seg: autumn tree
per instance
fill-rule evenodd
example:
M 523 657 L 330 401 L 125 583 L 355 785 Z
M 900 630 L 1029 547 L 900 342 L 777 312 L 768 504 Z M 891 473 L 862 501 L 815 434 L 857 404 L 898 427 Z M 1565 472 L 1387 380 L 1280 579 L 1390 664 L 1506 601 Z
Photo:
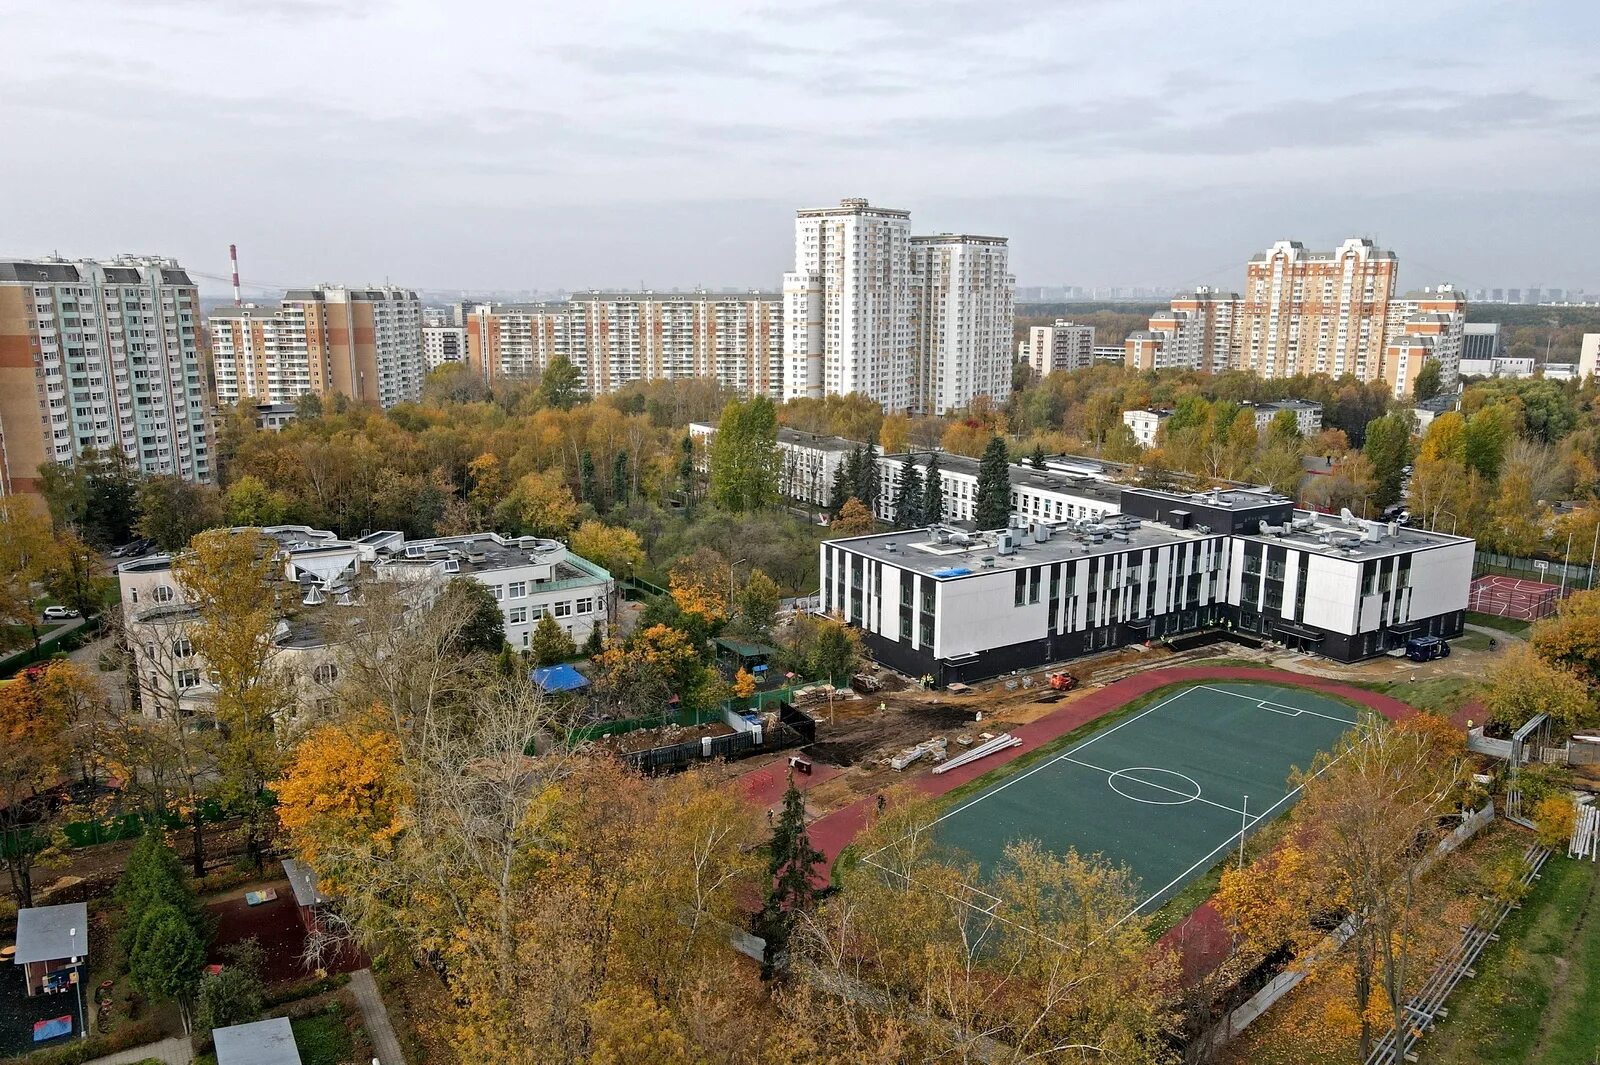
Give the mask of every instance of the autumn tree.
M 1564 734 L 1593 723 L 1596 717 L 1590 686 L 1576 673 L 1542 657 L 1536 647 L 1518 646 L 1509 649 L 1490 669 L 1481 701 L 1488 718 L 1503 731 L 1514 730 L 1541 713 L 1549 715 L 1556 730 Z
M 629 575 L 644 564 L 646 556 L 639 535 L 626 527 L 606 525 L 598 521 L 589 520 L 584 522 L 571 534 L 569 545 L 573 553 L 600 566 L 616 577 Z
M 669 573 L 668 585 L 671 598 L 678 609 L 684 613 L 698 616 L 706 626 L 713 627 L 727 618 L 730 610 L 729 600 L 733 592 L 734 567 L 726 557 L 713 548 L 702 547 L 676 561 Z
M 282 763 L 277 729 L 292 704 L 292 686 L 281 666 L 275 632 L 280 615 L 281 564 L 271 541 L 255 530 L 218 530 L 194 536 L 187 551 L 173 561 L 173 577 L 197 615 L 186 631 L 196 654 L 205 662 L 215 689 L 214 710 L 219 738 L 216 767 L 219 798 L 241 814 L 247 852 L 259 870 L 263 865 L 267 842 L 276 823 L 265 792 L 268 783 L 277 777 Z
M 884 455 L 894 455 L 906 453 L 909 447 L 911 423 L 909 417 L 904 414 L 891 414 L 884 417 L 878 436 L 878 442 Z
M 33 906 L 32 869 L 39 854 L 49 843 L 48 821 L 50 806 L 43 793 L 53 786 L 68 764 L 70 752 L 65 736 L 67 723 L 59 703 L 48 695 L 44 676 L 47 670 L 35 667 L 0 688 L 0 833 L 4 840 L 4 852 L 14 896 L 21 907 Z
M 776 623 L 776 618 L 781 599 L 780 590 L 776 582 L 758 567 L 752 570 L 737 592 L 734 602 L 734 614 L 731 627 L 738 633 L 758 641 L 763 641 L 769 638 Z
M 1375 419 L 1367 424 L 1363 453 L 1371 464 L 1374 477 L 1373 504 L 1378 507 L 1385 507 L 1399 499 L 1403 467 L 1411 462 L 1411 426 L 1408 414 L 1396 413 Z
M 471 577 L 455 576 L 446 581 L 441 595 L 442 607 L 462 620 L 453 645 L 454 652 L 462 655 L 481 654 L 497 654 L 505 645 L 505 617 L 493 592 L 487 585 Z
M 31 635 L 31 643 L 37 648 L 39 640 L 39 616 L 34 607 L 34 584 L 42 579 L 52 563 L 54 540 L 48 520 L 24 498 L 13 495 L 0 499 L 0 641 L 13 646 L 20 642 L 18 629 L 26 629 Z
M 814 993 L 790 1000 L 825 1044 L 847 1060 L 978 1060 L 1009 1063 L 1074 1060 L 1088 1047 L 1108 1061 L 1146 1063 L 1167 1060 L 1161 1037 L 1169 1019 L 1168 990 L 1175 976 L 1171 957 L 1151 944 L 1148 918 L 1135 912 L 1141 899 L 1132 873 L 1074 853 L 1052 855 L 1033 843 L 1012 843 L 983 886 L 986 906 L 971 905 L 971 887 L 979 878 L 978 866 L 938 854 L 930 828 L 935 816 L 928 803 L 896 799 L 858 844 L 873 859 L 836 872 L 838 891 L 797 922 L 790 943 L 792 966 Z
M 107 591 L 113 582 L 105 575 L 105 568 L 99 553 L 75 532 L 71 528 L 55 530 L 53 546 L 44 559 L 42 578 L 45 589 L 56 599 L 87 617 L 97 613 Z
M 223 519 L 220 500 L 214 487 L 191 482 L 174 475 L 156 475 L 146 479 L 139 485 L 137 532 L 154 541 L 159 549 L 169 552 L 179 551 L 197 533 L 219 525 Z
M 834 534 L 841 537 L 860 536 L 870 534 L 875 526 L 873 516 L 859 499 L 852 497 L 847 499 L 838 516 L 832 523 L 830 527 Z
M 533 472 L 520 478 L 507 496 L 495 509 L 494 521 L 500 532 L 517 536 L 559 537 L 565 535 L 576 523 L 579 511 L 578 504 L 570 491 L 556 475 L 546 472 Z
M 250 474 L 245 474 L 232 483 L 222 495 L 222 507 L 226 525 L 237 527 L 261 527 L 282 524 L 289 509 L 289 502 L 285 496 L 269 488 L 260 478 Z

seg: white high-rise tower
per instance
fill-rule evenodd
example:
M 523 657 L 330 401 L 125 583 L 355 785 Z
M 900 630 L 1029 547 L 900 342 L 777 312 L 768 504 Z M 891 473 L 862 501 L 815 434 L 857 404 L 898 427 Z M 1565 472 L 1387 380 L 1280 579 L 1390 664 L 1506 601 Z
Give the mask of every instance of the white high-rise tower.
M 859 393 L 878 401 L 887 411 L 904 411 L 912 406 L 913 352 L 909 212 L 873 207 L 864 199 L 844 199 L 838 207 L 798 211 L 795 232 L 795 271 L 784 274 L 784 395 L 785 399 Z

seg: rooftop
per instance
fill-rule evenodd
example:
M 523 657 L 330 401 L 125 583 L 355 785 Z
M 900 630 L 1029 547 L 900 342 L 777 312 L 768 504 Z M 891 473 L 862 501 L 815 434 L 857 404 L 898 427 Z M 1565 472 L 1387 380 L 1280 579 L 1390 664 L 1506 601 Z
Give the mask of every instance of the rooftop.
M 86 955 L 88 950 L 88 921 L 86 903 L 79 903 L 23 908 L 18 911 L 15 955 L 13 960 L 17 964 L 67 959 Z M 75 929 L 76 937 L 70 934 Z
M 817 434 L 780 426 L 777 431 L 778 443 L 792 446 L 812 448 L 831 452 L 846 453 L 867 446 L 859 442 L 836 436 Z
M 1365 560 L 1464 543 L 1471 543 L 1471 539 L 1395 524 L 1296 510 L 1292 522 L 1281 524 L 1263 523 L 1259 534 L 1235 533 L 1242 539 L 1272 545 L 1282 545 L 1320 554 L 1357 560 Z
M 280 1017 L 256 1022 L 215 1029 L 213 1035 L 218 1065 L 302 1065 L 289 1018 Z
M 1428 411 L 1435 413 L 1442 413 L 1456 410 L 1459 406 L 1461 399 L 1461 393 L 1451 393 L 1438 395 L 1426 400 L 1414 401 L 1412 405 L 1414 409 Z
M 289 881 L 297 905 L 309 907 L 324 903 L 329 900 L 320 890 L 316 873 L 306 864 L 294 859 L 285 859 L 282 863 L 285 875 Z
M 1049 531 L 1037 535 L 1028 528 L 1011 529 L 1016 545 L 1015 553 L 1001 554 L 998 531 L 969 533 L 943 526 L 890 532 L 830 541 L 855 553 L 938 580 L 952 580 L 998 570 L 1011 570 L 1202 539 L 1209 535 L 1196 530 L 1181 530 L 1135 518 L 1111 516 L 1100 522 L 1036 523 L 1030 528 Z
M 1027 488 L 1091 498 L 1110 505 L 1114 509 L 1120 506 L 1122 487 L 1107 482 L 1104 471 L 1087 472 L 1079 475 L 1051 468 L 1047 459 L 1045 469 L 1039 470 L 1026 463 L 1010 463 L 1008 471 L 1012 489 Z M 938 452 L 940 470 L 949 473 L 956 473 L 976 478 L 980 464 L 979 460 L 947 452 Z M 925 469 L 930 452 L 884 456 L 902 462 L 910 458 L 920 467 Z

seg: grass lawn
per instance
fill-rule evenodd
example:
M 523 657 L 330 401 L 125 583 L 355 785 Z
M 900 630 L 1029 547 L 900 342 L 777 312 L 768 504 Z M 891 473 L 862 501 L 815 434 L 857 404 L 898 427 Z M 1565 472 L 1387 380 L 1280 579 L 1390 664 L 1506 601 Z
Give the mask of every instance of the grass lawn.
M 1479 651 L 1489 651 L 1491 637 L 1479 632 L 1467 631 L 1463 635 L 1454 638 L 1449 641 L 1452 648 Z
M 1465 621 L 1470 624 L 1497 629 L 1518 637 L 1526 638 L 1531 628 L 1530 623 L 1516 619 L 1469 611 L 1465 615 Z
M 1594 1018 L 1594 1003 L 1600 995 L 1600 864 L 1574 861 L 1558 854 L 1550 859 L 1533 891 L 1501 929 L 1498 943 L 1491 945 L 1476 966 L 1477 978 L 1464 982 L 1449 1003 L 1450 1016 L 1420 1044 L 1420 1059 L 1427 1065 L 1592 1065 L 1600 1053 L 1600 1026 Z
M 292 1028 L 303 1065 L 343 1065 L 351 1060 L 354 1051 L 351 1036 L 342 1015 L 324 1012 L 292 1021 Z
M 1367 682 L 1354 682 L 1359 686 L 1383 693 L 1418 708 L 1447 716 L 1452 714 L 1475 694 L 1480 682 L 1475 678 L 1458 675 L 1448 675 L 1417 681 Z

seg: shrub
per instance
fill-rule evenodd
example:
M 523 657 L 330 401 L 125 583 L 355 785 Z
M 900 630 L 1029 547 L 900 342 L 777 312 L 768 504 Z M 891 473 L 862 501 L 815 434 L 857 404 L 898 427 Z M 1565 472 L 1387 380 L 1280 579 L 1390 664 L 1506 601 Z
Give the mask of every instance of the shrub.
M 121 1026 L 108 1035 L 93 1035 L 87 1039 L 9 1059 L 4 1065 L 79 1065 L 97 1058 L 157 1041 L 163 1038 L 165 1033 L 158 1025 L 148 1021 L 142 1021 Z

